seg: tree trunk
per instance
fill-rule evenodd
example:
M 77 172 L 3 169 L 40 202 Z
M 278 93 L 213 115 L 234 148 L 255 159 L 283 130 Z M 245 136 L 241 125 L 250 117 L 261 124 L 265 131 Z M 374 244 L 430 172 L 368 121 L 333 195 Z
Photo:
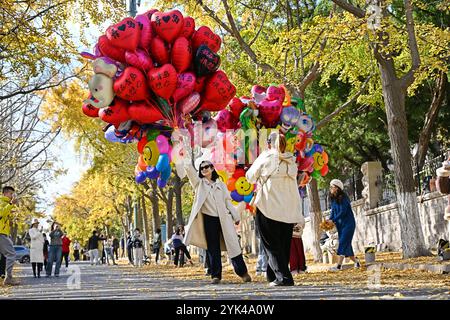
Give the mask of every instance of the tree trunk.
M 157 195 L 157 191 L 156 189 L 157 187 L 155 182 L 154 184 L 152 180 L 151 202 L 152 204 L 152 229 L 155 230 L 160 227 L 161 224 L 159 210 L 159 203 Z
M 322 252 L 320 248 L 320 238 L 321 232 L 319 227 L 322 220 L 322 214 L 320 206 L 320 200 L 317 185 L 317 181 L 313 178 L 307 186 L 307 190 L 308 196 L 310 203 L 310 218 L 312 241 L 312 251 L 314 259 L 314 262 L 322 262 Z
M 381 73 L 382 86 L 388 125 L 388 130 L 394 167 L 394 175 L 396 188 L 403 254 L 403 258 L 411 258 L 431 254 L 426 248 L 418 208 L 414 182 L 410 148 L 408 142 L 408 135 L 407 122 L 405 110 L 405 103 L 406 89 L 402 88 L 401 83 L 396 77 L 394 66 L 392 60 L 385 60 L 383 64 L 379 62 L 379 66 Z
M 149 254 L 150 250 L 150 246 L 151 240 L 152 230 L 149 230 L 148 221 L 148 217 L 146 209 L 146 205 L 145 196 L 143 195 L 142 194 L 141 199 L 142 219 L 144 232 L 145 244 L 146 255 L 150 256 Z
M 173 179 L 174 182 L 173 187 L 174 185 L 175 203 L 175 207 L 177 223 L 180 225 L 184 225 L 184 221 L 182 209 L 182 182 L 180 178 L 176 175 L 174 175 Z
M 166 220 L 167 232 L 168 240 L 171 235 L 172 235 L 173 225 L 173 220 L 174 222 L 173 215 L 173 203 L 174 193 L 174 189 L 173 187 L 169 189 L 168 194 L 168 200 L 167 207 Z

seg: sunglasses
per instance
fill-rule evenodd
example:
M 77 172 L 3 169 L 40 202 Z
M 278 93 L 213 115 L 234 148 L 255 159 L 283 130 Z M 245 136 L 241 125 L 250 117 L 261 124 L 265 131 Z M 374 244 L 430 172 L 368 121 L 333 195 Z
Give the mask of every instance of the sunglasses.
M 204 170 L 209 168 L 213 168 L 213 165 L 207 165 L 202 167 L 201 166 L 200 170 Z

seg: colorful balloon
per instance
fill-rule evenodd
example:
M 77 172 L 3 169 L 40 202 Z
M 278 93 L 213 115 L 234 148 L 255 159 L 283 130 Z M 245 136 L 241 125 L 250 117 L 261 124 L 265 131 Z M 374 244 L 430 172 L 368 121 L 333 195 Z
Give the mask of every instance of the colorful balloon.
M 127 67 L 124 71 L 114 82 L 114 90 L 118 96 L 123 99 L 131 101 L 144 100 L 149 97 L 147 87 L 145 75 L 142 71 L 135 67 Z
M 184 19 L 182 13 L 178 10 L 174 10 L 166 12 L 156 12 L 152 14 L 151 21 L 151 25 L 158 35 L 160 37 L 168 43 L 171 43 L 178 37 L 184 26 Z
M 195 52 L 197 52 L 197 50 L 200 46 L 204 44 L 208 46 L 211 50 L 217 53 L 220 48 L 221 44 L 221 39 L 218 35 L 213 32 L 212 32 L 210 28 L 206 26 L 201 26 L 194 34 L 192 38 L 192 43 L 194 51 Z
M 127 17 L 118 23 L 111 26 L 106 30 L 106 36 L 113 46 L 125 49 L 126 50 L 132 51 L 136 50 L 140 40 L 140 36 L 141 30 L 139 26 L 135 20 L 131 17 Z
M 214 73 L 218 69 L 220 65 L 220 56 L 218 55 L 206 45 L 201 45 L 197 50 L 195 55 L 194 62 L 194 68 L 196 75 L 200 77 Z
M 167 138 L 163 135 L 158 135 L 155 140 L 158 147 L 158 149 L 161 154 L 165 154 L 169 153 L 169 143 Z
M 158 37 L 153 37 L 150 43 L 150 51 L 154 61 L 160 65 L 163 65 L 169 63 L 169 49 L 167 45 L 163 40 Z
M 153 66 L 153 62 L 146 52 L 140 49 L 135 50 L 134 52 L 130 51 L 126 51 L 125 55 L 125 59 L 127 63 L 133 66 L 138 68 L 144 72 L 148 72 Z
M 172 95 L 176 88 L 177 84 L 177 73 L 174 67 L 170 64 L 166 64 L 161 67 L 150 70 L 147 75 L 148 77 L 148 81 L 149 85 L 153 91 L 159 96 L 165 99 L 169 99 Z
M 171 61 L 173 66 L 174 66 L 178 73 L 184 72 L 190 67 L 192 59 L 193 54 L 191 45 L 189 41 L 184 37 L 178 37 L 175 41 L 172 47 L 171 52 Z
M 195 75 L 191 72 L 186 72 L 184 73 L 180 73 L 177 78 L 177 82 L 176 89 L 172 96 L 174 101 L 175 102 L 176 102 L 188 96 L 193 92 L 195 84 L 195 79 L 196 79 Z

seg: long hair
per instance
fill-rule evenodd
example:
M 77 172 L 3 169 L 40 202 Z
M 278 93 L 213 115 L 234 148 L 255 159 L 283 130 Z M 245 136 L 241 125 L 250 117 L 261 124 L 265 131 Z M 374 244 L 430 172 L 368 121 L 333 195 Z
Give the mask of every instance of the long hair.
M 57 222 L 53 222 L 51 226 L 51 229 L 53 232 L 55 225 L 59 224 Z
M 335 201 L 340 204 L 343 200 L 344 198 L 348 197 L 345 192 L 338 187 L 335 188 L 337 188 L 337 192 L 338 193 L 334 194 L 330 192 L 330 199 Z
M 200 178 L 204 178 L 204 176 L 201 172 L 201 168 L 204 163 L 206 163 L 213 166 L 213 170 L 211 178 L 214 182 L 219 178 L 219 176 L 214 167 L 212 163 L 208 161 L 204 160 L 206 161 L 202 161 L 199 166 L 199 176 Z

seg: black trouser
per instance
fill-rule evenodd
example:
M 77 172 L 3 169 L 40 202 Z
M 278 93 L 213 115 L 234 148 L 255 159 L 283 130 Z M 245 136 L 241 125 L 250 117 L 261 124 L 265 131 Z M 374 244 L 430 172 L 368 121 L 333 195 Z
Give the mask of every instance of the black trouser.
M 128 259 L 130 263 L 133 263 L 133 256 L 132 247 L 127 247 L 127 249 Z
M 78 261 L 80 259 L 80 255 L 79 250 L 74 250 L 74 254 L 73 252 L 74 257 L 74 261 Z
M 159 259 L 159 257 L 160 247 L 154 247 L 153 252 L 155 255 L 155 263 L 157 263 Z
M 115 255 L 115 259 L 118 260 L 119 259 L 118 254 L 118 250 L 119 248 L 118 247 L 114 247 L 113 250 L 113 255 Z
M 182 245 L 176 248 L 175 249 L 175 254 L 174 263 L 177 267 L 178 263 L 180 254 L 180 249 L 190 261 L 191 257 L 185 245 L 183 243 Z
M 204 227 L 207 243 L 207 254 L 209 258 L 210 268 L 211 274 L 211 278 L 217 278 L 221 279 L 222 273 L 222 265 L 221 256 L 220 241 L 222 232 L 219 217 L 215 217 L 203 214 Z M 245 275 L 248 271 L 245 263 L 243 259 L 242 254 L 238 255 L 238 256 L 231 258 L 231 260 L 235 273 L 239 276 Z
M 6 269 L 6 257 L 2 254 L 0 254 L 1 255 L 0 262 L 0 276 L 4 276 L 6 272 L 5 273 Z
M 40 277 L 40 274 L 43 268 L 43 263 L 40 263 L 32 262 L 32 268 L 34 277 L 36 277 L 36 264 L 37 266 L 37 276 Z
M 276 280 L 290 286 L 294 283 L 289 267 L 290 249 L 294 224 L 281 222 L 273 220 L 264 216 L 259 209 L 257 209 L 256 218 L 256 222 L 258 226 L 262 243 L 265 251 L 268 257 L 267 276 L 267 280 L 270 282 Z
M 65 265 L 67 269 L 68 268 L 69 258 L 69 253 L 62 253 L 61 260 L 61 265 L 64 258 L 65 261 Z

